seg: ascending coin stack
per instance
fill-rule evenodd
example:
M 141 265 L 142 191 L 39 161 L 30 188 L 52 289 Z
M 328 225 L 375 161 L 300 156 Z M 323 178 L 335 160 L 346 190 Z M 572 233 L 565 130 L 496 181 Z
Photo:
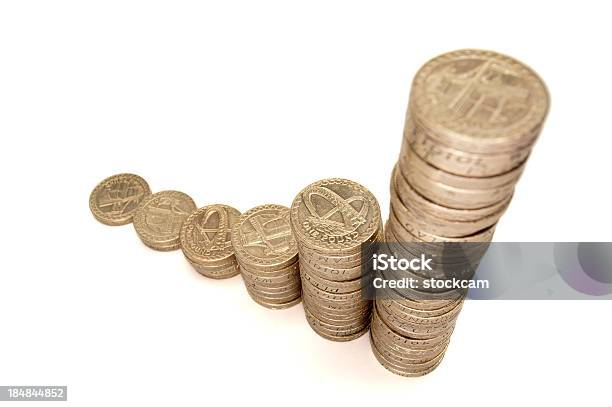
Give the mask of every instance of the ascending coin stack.
M 296 196 L 291 207 L 291 224 L 299 246 L 300 275 L 302 282 L 302 297 L 307 321 L 315 332 L 324 338 L 336 341 L 348 341 L 356 338 L 368 331 L 372 301 L 365 299 L 362 290 L 363 279 L 361 267 L 362 261 L 361 244 L 378 240 L 382 234 L 380 208 L 374 196 L 366 188 L 352 181 L 341 179 L 326 179 L 309 185 Z
M 190 214 L 184 221 L 180 233 L 181 248 L 185 257 L 198 272 L 207 277 L 217 279 L 230 278 L 240 273 L 231 240 L 231 229 L 237 222 L 241 214 L 237 209 L 226 205 L 214 204 L 200 208 Z
M 301 285 L 300 281 L 297 243 L 291 230 L 289 208 L 283 206 L 270 204 L 258 206 L 244 213 L 232 228 L 231 238 L 237 260 L 240 266 L 240 271 L 248 293 L 255 302 L 270 309 L 282 309 L 290 307 L 301 301 Z
M 385 236 L 389 241 L 430 243 L 465 242 L 486 243 L 491 241 L 496 224 L 508 206 L 516 183 L 524 170 L 526 161 L 541 129 L 548 110 L 548 93 L 542 81 L 532 70 L 512 58 L 488 51 L 464 50 L 442 55 L 426 63 L 415 76 L 412 86 L 400 156 L 392 174 L 390 215 L 385 229 Z M 400 375 L 417 376 L 433 370 L 441 361 L 460 309 L 464 293 L 442 299 L 428 300 L 401 297 L 377 300 L 371 328 L 372 348 L 377 358 L 388 369 Z

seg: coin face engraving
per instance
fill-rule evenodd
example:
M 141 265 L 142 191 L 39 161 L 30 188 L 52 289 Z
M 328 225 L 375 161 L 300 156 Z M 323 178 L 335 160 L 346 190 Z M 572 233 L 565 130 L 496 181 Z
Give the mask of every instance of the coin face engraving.
M 362 186 L 349 180 L 337 179 L 329 179 L 313 183 L 305 188 L 297 195 L 292 204 L 291 221 L 295 232 L 300 240 L 307 246 L 332 250 L 355 248 L 372 237 L 380 225 L 380 210 L 378 204 L 372 194 Z
M 531 92 L 527 82 L 521 78 L 519 73 L 492 60 L 476 59 L 466 59 L 452 62 L 431 73 L 427 80 L 427 90 L 431 97 L 438 99 L 432 104 L 432 108 L 439 107 L 446 114 L 458 120 L 469 122 L 471 126 L 492 127 L 503 127 L 515 123 L 526 115 L 529 110 Z
M 183 221 L 189 214 L 189 208 L 183 200 L 171 197 L 163 197 L 154 200 L 146 207 L 144 225 L 153 233 L 160 235 L 168 235 L 175 234 L 179 229 Z
M 331 189 L 324 187 L 315 187 L 303 193 L 305 207 L 308 209 L 309 215 L 303 223 L 304 228 L 311 234 L 320 236 L 322 240 L 333 241 L 338 241 L 344 238 L 349 239 L 355 239 L 358 235 L 357 229 L 361 226 L 366 223 L 366 217 L 368 210 L 368 206 L 364 197 L 360 195 L 355 195 L 345 199 L 340 196 Z
M 489 51 L 471 50 L 462 50 L 442 55 L 426 63 L 417 74 L 413 83 L 411 98 L 411 105 L 416 118 L 428 124 L 471 137 L 491 139 L 512 135 L 519 137 L 530 135 L 543 120 L 548 110 L 548 93 L 542 81 L 531 69 L 510 57 Z
M 102 181 L 92 192 L 90 196 L 90 209 L 94 215 L 100 222 L 111 225 L 122 225 L 131 222 L 135 211 L 142 200 L 151 193 L 150 189 L 145 180 L 138 176 L 133 174 L 117 174 Z
M 238 257 L 258 265 L 271 265 L 294 259 L 297 255 L 297 243 L 291 230 L 289 216 L 289 208 L 278 205 L 263 205 L 254 208 L 244 213 L 232 230 L 232 241 Z
M 195 211 L 184 221 L 183 228 L 181 232 L 181 244 L 185 252 L 188 257 L 195 257 L 204 262 L 224 259 L 234 254 L 231 242 L 231 228 L 237 221 L 240 215 L 239 211 L 227 205 L 216 204 L 206 206 Z
M 182 192 L 174 191 L 161 191 L 150 196 L 142 202 L 134 217 L 134 226 L 138 234 L 148 246 L 159 246 L 164 249 L 171 249 L 165 245 L 172 245 L 172 249 L 178 248 L 179 242 L 179 234 L 183 223 L 188 216 L 196 209 L 196 205 L 190 197 Z
M 250 225 L 252 231 L 245 231 L 243 235 L 243 244 L 253 252 L 263 255 L 265 257 L 272 257 L 281 255 L 289 249 L 290 245 L 290 240 L 292 239 L 290 226 L 285 213 L 281 214 L 272 214 L 268 213 L 255 215 L 249 218 L 243 230 L 250 230 L 246 225 Z

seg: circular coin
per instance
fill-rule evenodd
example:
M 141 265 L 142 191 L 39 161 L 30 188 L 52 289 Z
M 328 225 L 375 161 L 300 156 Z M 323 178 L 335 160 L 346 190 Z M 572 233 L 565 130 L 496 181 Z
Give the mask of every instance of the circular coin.
M 451 147 L 472 152 L 494 153 L 516 150 L 518 146 L 530 145 L 536 136 L 547 114 L 549 106 L 549 96 L 545 85 L 535 72 L 522 63 L 508 56 L 490 51 L 467 49 L 447 53 L 430 60 L 419 70 L 414 79 L 411 90 L 409 110 L 416 122 L 431 130 L 434 137 Z
M 234 250 L 231 241 L 231 229 L 237 221 L 240 216 L 240 212 L 232 207 L 220 204 L 214 204 L 205 206 L 191 213 L 184 221 L 180 234 L 181 248 L 185 256 L 195 263 L 212 266 L 217 265 L 223 265 L 234 261 Z
M 301 244 L 316 250 L 320 253 L 329 253 L 339 255 L 348 255 L 360 252 L 361 243 L 372 241 L 381 225 L 379 205 L 372 193 L 362 186 L 352 181 L 344 179 L 333 178 L 314 182 L 302 190 L 294 199 L 291 209 L 291 222 L 293 230 Z
M 244 213 L 233 227 L 231 240 L 237 257 L 240 263 L 249 266 L 264 268 L 283 268 L 294 263 L 297 258 L 298 252 L 297 243 L 291 229 L 289 209 L 283 206 L 270 204 L 258 206 Z
M 178 249 L 180 246 L 180 230 L 185 219 L 196 209 L 196 205 L 190 197 L 182 192 L 169 190 L 156 193 L 149 196 L 143 200 L 134 215 L 134 227 L 138 235 L 146 245 L 156 250 L 162 250 L 164 251 Z
M 132 222 L 133 217 L 136 210 L 144 198 L 152 193 L 147 182 L 139 176 L 134 174 L 123 173 L 111 176 L 105 179 L 98 184 L 91 193 L 89 199 L 89 206 L 92 213 L 97 220 L 102 223 L 107 225 L 114 226 L 124 225 Z

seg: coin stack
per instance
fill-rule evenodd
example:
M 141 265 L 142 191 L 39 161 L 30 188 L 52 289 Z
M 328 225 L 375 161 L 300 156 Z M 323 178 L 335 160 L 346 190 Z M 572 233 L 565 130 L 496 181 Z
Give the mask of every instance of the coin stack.
M 513 58 L 488 51 L 462 50 L 441 55 L 426 63 L 415 76 L 412 86 L 400 156 L 392 174 L 390 215 L 385 229 L 387 241 L 433 243 L 486 243 L 491 241 L 496 224 L 506 209 L 548 112 L 549 98 L 545 85 L 535 72 Z M 415 376 L 428 373 L 440 363 L 460 309 L 465 292 L 444 299 L 396 298 L 377 299 L 371 333 L 373 351 L 383 366 L 397 374 Z
M 232 277 L 240 273 L 231 240 L 231 229 L 237 222 L 241 214 L 238 210 L 230 206 L 219 204 L 204 206 L 191 213 L 184 222 L 180 234 L 181 248 L 185 257 L 198 272 L 207 277 L 217 279 L 223 279 Z
M 382 236 L 382 225 L 378 203 L 370 191 L 355 182 L 343 179 L 326 179 L 308 185 L 294 199 L 291 210 L 291 225 L 298 241 L 300 270 L 302 285 L 302 295 L 307 321 L 315 332 L 324 338 L 336 341 L 348 341 L 363 335 L 369 326 L 372 301 L 366 299 L 362 292 L 363 279 L 368 279 L 362 273 L 362 258 L 361 247 L 362 243 L 378 241 Z
M 258 206 L 242 214 L 232 228 L 231 239 L 242 277 L 248 293 L 255 302 L 270 309 L 281 309 L 291 307 L 301 301 L 301 284 L 299 274 L 299 269 L 297 243 L 291 230 L 289 208 L 283 206 L 270 204 Z

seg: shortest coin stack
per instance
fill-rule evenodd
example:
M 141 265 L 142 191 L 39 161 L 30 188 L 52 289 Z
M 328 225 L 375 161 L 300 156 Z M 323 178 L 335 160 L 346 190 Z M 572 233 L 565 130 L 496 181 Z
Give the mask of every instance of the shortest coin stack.
M 135 213 L 133 221 L 134 227 L 138 235 L 144 244 L 155 250 L 164 251 L 174 250 L 180 248 L 180 231 L 184 221 L 197 207 L 193 200 L 187 194 L 177 191 L 167 190 L 150 195 L 142 201 Z
M 363 294 L 364 277 L 362 273 L 362 243 L 377 241 L 381 237 L 382 231 L 379 206 L 372 193 L 362 186 L 352 181 L 343 179 L 326 179 L 311 184 L 302 190 L 293 201 L 291 213 L 291 223 L 298 240 L 300 256 L 300 266 L 305 314 L 308 322 L 314 331 L 323 338 L 335 341 L 349 341 L 363 335 L 368 329 L 372 304 Z
M 142 200 L 152 193 L 146 181 L 138 175 L 126 173 L 114 175 L 105 179 L 98 184 L 90 194 L 89 203 L 90 209 L 95 218 L 100 222 L 110 226 L 118 226 L 127 224 L 132 222 L 134 214 Z
M 180 234 L 181 248 L 186 258 L 197 271 L 207 277 L 217 279 L 229 278 L 239 274 L 239 269 L 231 241 L 231 229 L 236 223 L 240 216 L 240 212 L 232 207 L 220 204 L 204 206 L 191 213 L 184 222 Z
M 231 239 L 247 291 L 253 300 L 262 306 L 272 309 L 281 309 L 291 307 L 301 301 L 301 287 L 299 271 L 297 244 L 290 227 L 289 208 L 283 206 L 270 204 L 258 206 L 244 213 L 232 228 Z

